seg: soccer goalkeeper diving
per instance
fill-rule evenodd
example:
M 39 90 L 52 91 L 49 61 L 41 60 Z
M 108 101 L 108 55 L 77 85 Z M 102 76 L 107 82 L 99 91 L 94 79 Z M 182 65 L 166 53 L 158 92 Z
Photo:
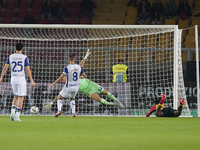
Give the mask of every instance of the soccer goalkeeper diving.
M 120 106 L 118 107 L 124 108 L 124 106 L 118 101 L 116 97 L 99 85 L 89 80 L 90 79 L 79 79 L 79 88 L 78 92 L 90 97 L 90 98 L 100 102 L 101 103 L 105 105 Z M 57 97 L 55 97 L 53 101 L 49 103 L 46 103 L 46 105 L 44 107 L 45 110 L 49 110 L 53 104 L 57 102 Z M 74 102 L 70 101 L 70 105 L 72 110 L 72 117 L 76 117 L 75 110 L 75 100 Z M 88 50 L 85 57 L 84 58 L 80 63 L 79 65 L 82 67 L 83 67 L 86 60 L 90 54 L 91 53 L 88 48 Z M 56 117 L 57 117 L 62 114 L 61 107 L 62 109 L 62 104 L 60 105 L 58 105 L 58 112 L 53 116 Z M 115 102 L 109 102 L 99 96 L 98 94 L 102 94 L 108 97 L 108 98 L 113 100 Z M 65 77 L 62 82 L 65 83 L 66 79 Z

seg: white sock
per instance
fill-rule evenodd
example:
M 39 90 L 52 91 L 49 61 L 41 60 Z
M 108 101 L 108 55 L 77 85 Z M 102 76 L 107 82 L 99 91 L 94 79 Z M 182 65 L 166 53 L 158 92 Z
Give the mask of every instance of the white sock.
M 58 112 L 61 112 L 62 106 L 62 101 L 63 100 L 59 99 L 58 98 L 57 103 Z
M 75 100 L 71 100 L 70 103 L 71 108 L 72 110 L 72 114 L 76 113 L 75 112 Z
M 11 115 L 14 115 L 17 108 L 15 105 L 12 105 L 11 110 Z
M 17 107 L 16 114 L 16 116 L 18 119 L 21 113 L 22 109 L 18 108 Z

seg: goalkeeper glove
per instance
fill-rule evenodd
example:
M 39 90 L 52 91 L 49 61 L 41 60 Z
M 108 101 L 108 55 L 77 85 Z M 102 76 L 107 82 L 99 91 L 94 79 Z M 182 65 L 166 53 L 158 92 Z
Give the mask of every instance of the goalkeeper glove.
M 85 59 L 87 59 L 91 52 L 89 52 L 89 49 L 88 49 L 84 58 Z
M 162 95 L 162 99 L 160 100 L 160 104 L 163 104 L 165 99 L 166 99 L 166 97 L 163 93 Z
M 53 104 L 54 103 L 50 104 L 52 103 L 44 103 L 47 104 L 43 107 L 45 111 L 46 110 L 50 110 L 50 109 Z

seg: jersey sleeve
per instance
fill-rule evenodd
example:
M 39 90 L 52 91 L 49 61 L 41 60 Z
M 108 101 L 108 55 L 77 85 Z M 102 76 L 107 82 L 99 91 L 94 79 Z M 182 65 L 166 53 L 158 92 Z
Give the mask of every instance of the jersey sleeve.
M 28 62 L 28 57 L 26 57 L 25 60 L 25 68 L 28 67 L 30 67 L 29 60 Z
M 8 57 L 5 64 L 8 65 L 10 65 L 10 62 L 9 57 Z
M 156 111 L 156 109 L 155 104 L 149 111 L 146 115 L 146 117 L 149 117 L 152 113 Z
M 81 66 L 81 71 L 80 75 L 81 75 L 85 72 L 84 71 Z
M 63 74 L 67 74 L 68 72 L 68 70 L 67 65 L 63 70 Z

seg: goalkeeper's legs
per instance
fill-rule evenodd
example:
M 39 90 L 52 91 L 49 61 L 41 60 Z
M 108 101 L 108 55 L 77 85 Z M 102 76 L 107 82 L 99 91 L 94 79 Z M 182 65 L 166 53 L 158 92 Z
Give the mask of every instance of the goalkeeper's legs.
M 117 101 L 117 98 L 109 92 L 105 90 L 102 91 L 104 92 L 100 93 L 106 96 L 114 101 Z
M 101 99 L 97 93 L 94 93 L 90 95 L 90 99 L 91 98 L 97 101 L 98 101 L 103 104 L 106 105 L 112 105 L 116 106 L 116 104 L 111 102 L 109 102 L 102 98 Z
M 117 102 L 119 107 L 124 108 L 123 104 L 118 101 L 116 97 L 109 92 L 105 90 L 102 91 L 104 92 L 100 93 L 106 96 L 114 101 L 116 101 Z

